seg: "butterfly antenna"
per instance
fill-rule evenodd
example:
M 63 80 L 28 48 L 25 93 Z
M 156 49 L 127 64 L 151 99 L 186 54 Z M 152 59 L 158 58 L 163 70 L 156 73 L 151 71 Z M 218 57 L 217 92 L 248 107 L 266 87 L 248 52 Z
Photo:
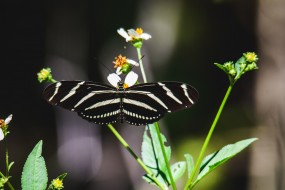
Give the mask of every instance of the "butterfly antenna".
M 140 59 L 138 59 L 138 61 L 142 60 L 145 56 L 146 55 L 142 55 Z

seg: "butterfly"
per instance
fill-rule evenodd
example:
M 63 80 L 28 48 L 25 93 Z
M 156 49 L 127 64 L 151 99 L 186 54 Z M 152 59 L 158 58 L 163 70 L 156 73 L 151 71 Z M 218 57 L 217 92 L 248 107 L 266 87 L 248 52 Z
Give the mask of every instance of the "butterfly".
M 126 77 L 125 82 L 122 82 L 119 78 L 114 75 L 109 75 L 108 79 L 113 78 L 112 86 L 101 83 L 86 81 L 61 81 L 48 85 L 43 93 L 44 97 L 50 104 L 62 107 L 71 111 L 77 112 L 79 116 L 91 122 L 98 124 L 107 124 L 119 122 L 121 123 L 126 122 L 133 125 L 144 125 L 156 122 L 163 117 L 166 113 L 170 113 L 185 109 L 190 107 L 197 102 L 199 94 L 195 88 L 188 84 L 180 82 L 167 82 L 145 83 L 134 85 L 134 82 L 130 82 L 130 78 L 134 77 L 134 73 L 131 71 Z

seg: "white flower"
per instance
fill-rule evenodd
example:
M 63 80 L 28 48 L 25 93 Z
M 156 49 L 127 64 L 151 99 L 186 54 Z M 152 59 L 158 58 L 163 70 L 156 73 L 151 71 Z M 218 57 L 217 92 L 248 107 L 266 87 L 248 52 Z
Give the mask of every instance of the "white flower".
M 118 29 L 117 31 L 120 35 L 126 39 L 126 42 L 130 41 L 132 38 L 133 37 L 129 36 L 127 32 L 122 28 Z
M 124 31 L 126 30 L 122 28 L 118 29 L 117 31 L 120 35 L 126 39 L 126 43 L 127 42 L 135 40 L 147 40 L 151 38 L 151 35 L 147 33 L 143 33 L 143 32 L 142 28 L 137 28 L 136 30 L 132 29 L 127 30 L 129 31 Z
M 126 76 L 124 83 L 124 88 L 127 88 L 132 86 L 137 82 L 138 78 L 138 76 L 135 72 L 131 71 L 132 72 L 129 72 Z M 109 74 L 109 76 L 107 78 L 111 85 L 115 86 L 113 87 L 118 87 L 118 82 L 122 81 L 121 80 L 121 79 L 117 74 L 113 73 L 111 74 Z
M 11 114 L 5 119 L 5 123 L 6 125 L 9 124 L 12 119 L 12 114 Z
M 135 61 L 130 59 L 126 59 L 127 63 L 131 64 L 138 67 L 139 65 L 139 63 Z
M 0 141 L 4 139 L 4 134 L 2 128 L 0 128 Z
M 1 122 L 0 131 L 0 141 L 4 139 L 5 135 L 4 136 L 3 128 L 7 128 L 5 126 L 9 124 L 11 122 L 12 118 L 12 114 L 8 116 L 4 121 L 4 123 L 2 119 L 1 121 L 3 122 Z
M 115 64 L 114 68 L 117 68 L 116 73 L 117 74 L 119 75 L 123 73 L 128 73 L 132 68 L 132 66 L 139 66 L 139 62 L 138 64 L 136 61 L 129 59 L 126 58 L 126 56 L 122 56 L 121 54 L 116 57 L 115 56 L 115 61 L 112 62 Z

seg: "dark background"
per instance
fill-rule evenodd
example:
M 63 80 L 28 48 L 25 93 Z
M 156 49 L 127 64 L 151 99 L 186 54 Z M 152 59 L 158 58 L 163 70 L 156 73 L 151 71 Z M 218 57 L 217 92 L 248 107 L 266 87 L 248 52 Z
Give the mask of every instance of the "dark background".
M 112 69 L 112 59 L 121 52 L 125 54 L 132 49 L 116 32 L 119 27 L 130 28 L 142 27 L 146 32 L 152 34 L 153 39 L 159 38 L 158 34 L 163 36 L 165 31 L 159 24 L 150 26 L 147 20 L 140 22 L 148 12 L 146 5 L 152 1 L 105 1 L 67 1 L 3 0 L 0 2 L 1 38 L 0 107 L 0 118 L 6 118 L 9 114 L 13 114 L 13 120 L 10 125 L 7 145 L 10 153 L 10 159 L 16 162 L 11 171 L 12 178 L 11 182 L 19 189 L 20 175 L 26 158 L 34 146 L 41 138 L 44 142 L 43 155 L 47 163 L 49 174 L 49 180 L 64 172 L 70 173 L 64 183 L 67 189 L 96 189 L 96 177 L 100 176 L 100 172 L 92 179 L 87 179 L 83 181 L 73 179 L 70 172 L 62 169 L 56 161 L 57 142 L 56 125 L 54 108 L 45 102 L 42 96 L 42 92 L 45 85 L 37 81 L 37 71 L 46 66 L 50 66 L 49 57 L 55 55 L 74 62 L 84 70 L 88 79 L 101 82 L 105 80 L 106 74 L 101 72 L 99 63 L 102 59 L 102 53 L 106 48 L 111 49 L 113 45 L 117 52 L 105 52 L 108 62 L 103 63 Z M 214 66 L 214 62 L 224 63 L 231 60 L 236 61 L 245 51 L 258 51 L 256 40 L 256 10 L 257 4 L 254 0 L 248 1 L 209 1 L 180 0 L 179 19 L 177 27 L 172 29 L 177 32 L 175 46 L 162 65 L 156 62 L 161 59 L 151 52 L 150 47 L 160 48 L 164 42 L 145 41 L 145 58 L 151 81 L 175 80 L 189 83 L 197 88 L 200 94 L 199 102 L 192 109 L 167 116 L 164 120 L 165 130 L 172 145 L 173 152 L 177 159 L 183 159 L 183 153 L 190 152 L 197 158 L 198 151 L 228 86 L 227 76 Z M 255 72 L 252 72 L 241 79 L 236 85 L 226 107 L 211 144 L 212 151 L 216 150 L 224 145 L 249 137 L 254 125 L 254 115 L 252 111 L 252 91 Z M 226 166 L 222 167 L 202 181 L 207 189 L 246 189 L 248 180 L 247 175 L 248 155 L 244 152 Z M 117 140 L 111 136 L 108 130 L 103 128 L 100 132 L 104 139 L 111 140 L 116 149 L 120 149 Z M 123 170 L 125 189 L 134 189 L 125 169 Z M 4 146 L 1 142 L 0 164 L 4 171 Z M 115 155 L 113 159 L 120 164 L 124 164 L 120 155 Z M 52 68 L 58 80 L 63 80 L 53 64 Z M 176 5 L 176 1 L 167 1 L 164 3 Z M 164 11 L 162 5 L 161 9 L 157 9 L 157 15 Z M 68 67 L 61 72 L 70 73 Z M 81 53 L 81 57 L 77 56 L 77 52 Z M 71 79 L 83 79 L 75 78 L 72 74 Z

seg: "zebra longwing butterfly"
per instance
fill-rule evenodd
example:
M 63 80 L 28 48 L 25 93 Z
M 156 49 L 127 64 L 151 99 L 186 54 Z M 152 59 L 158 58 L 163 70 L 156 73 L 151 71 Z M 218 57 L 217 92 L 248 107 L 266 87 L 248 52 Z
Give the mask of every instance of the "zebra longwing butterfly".
M 124 83 L 120 81 L 117 85 L 117 88 L 104 84 L 86 81 L 61 81 L 49 85 L 44 91 L 44 97 L 49 103 L 78 113 L 78 115 L 87 120 L 99 124 L 106 124 L 126 121 L 128 123 L 134 125 L 144 125 L 152 123 L 163 117 L 165 113 L 169 113 L 174 112 L 191 107 L 198 99 L 198 92 L 191 86 L 187 84 L 178 82 L 169 82 L 145 83 L 132 86 L 128 88 L 124 88 Z

